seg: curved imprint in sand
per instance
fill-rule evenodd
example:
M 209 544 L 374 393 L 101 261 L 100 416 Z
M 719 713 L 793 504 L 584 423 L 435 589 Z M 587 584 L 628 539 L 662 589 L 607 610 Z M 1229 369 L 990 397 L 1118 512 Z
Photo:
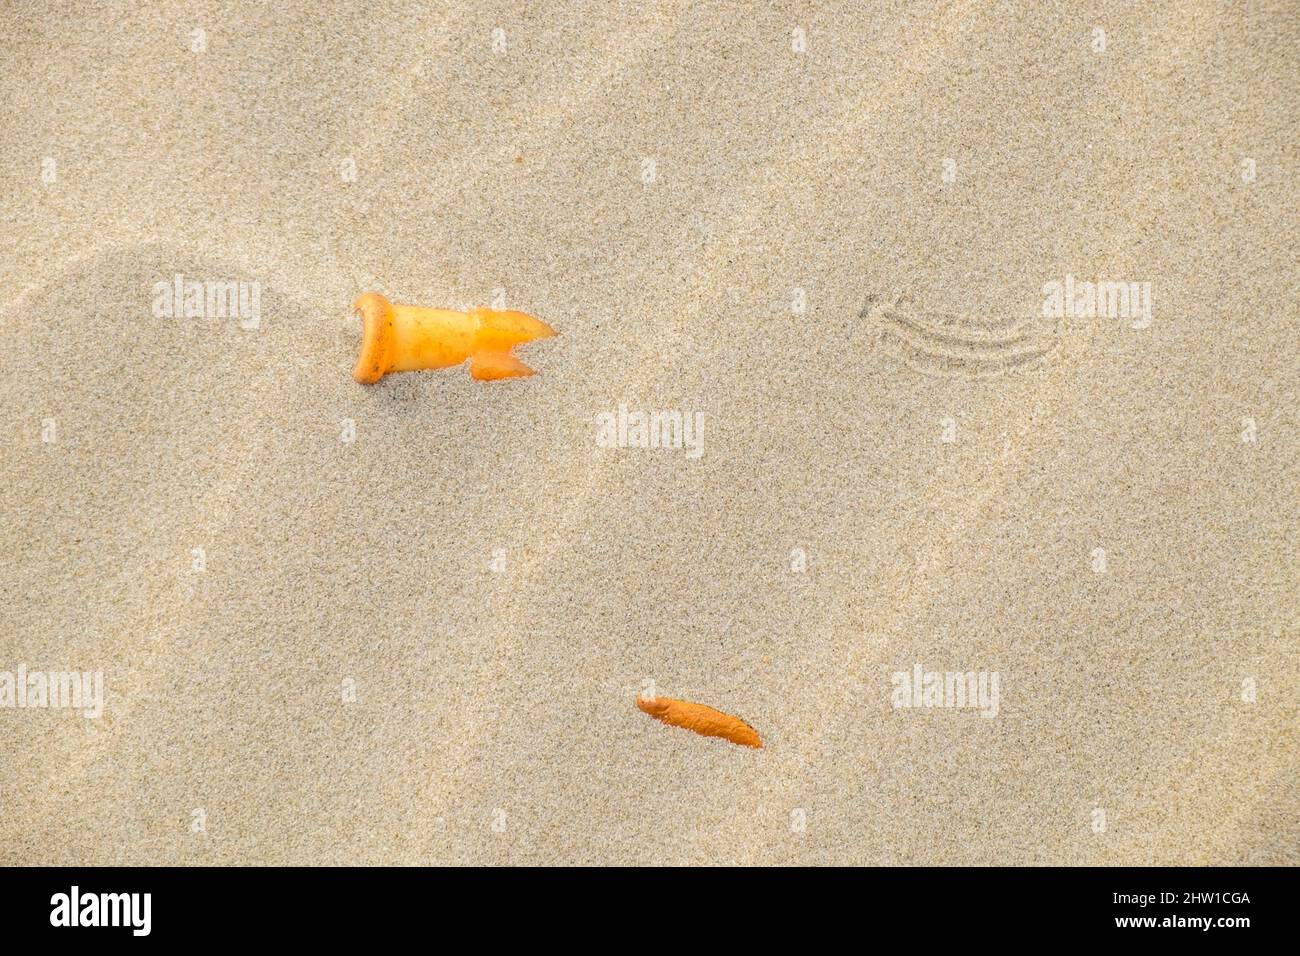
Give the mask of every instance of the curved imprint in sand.
M 888 342 L 905 365 L 920 373 L 936 377 L 978 379 L 1037 368 L 1054 358 L 1060 349 L 1063 329 L 1062 323 L 1031 319 L 1015 320 L 985 319 L 953 313 L 924 312 L 903 307 L 900 299 L 878 304 L 873 297 L 860 315 L 875 324 L 875 331 L 882 341 Z

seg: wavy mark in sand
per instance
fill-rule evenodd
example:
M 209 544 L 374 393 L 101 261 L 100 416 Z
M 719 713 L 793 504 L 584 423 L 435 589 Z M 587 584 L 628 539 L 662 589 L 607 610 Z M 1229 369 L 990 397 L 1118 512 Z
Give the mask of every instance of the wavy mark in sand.
M 872 332 L 878 341 L 885 342 L 908 367 L 927 375 L 952 378 L 987 378 L 1034 369 L 1047 363 L 1059 353 L 1063 329 L 1063 320 L 1042 318 L 1004 319 L 928 311 L 913 308 L 902 295 L 889 300 L 873 295 L 859 315 L 872 324 Z

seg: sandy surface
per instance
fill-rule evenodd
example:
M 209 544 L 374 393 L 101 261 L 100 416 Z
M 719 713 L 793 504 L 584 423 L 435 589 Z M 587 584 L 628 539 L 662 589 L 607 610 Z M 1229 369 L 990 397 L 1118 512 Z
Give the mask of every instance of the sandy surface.
M 0 706 L 0 863 L 1300 863 L 1297 387 L 1297 19 L 1293 3 L 1088 4 L 1059 14 L 996 4 L 473 3 L 453 5 L 260 3 L 6 5 L 0 15 L 0 213 L 0 421 L 4 423 L 0 667 L 103 672 L 104 714 Z M 360 333 L 348 304 L 367 289 L 407 302 L 457 308 L 499 301 L 542 317 L 563 334 L 521 350 L 538 377 L 484 385 L 459 370 L 352 381 Z M 1065 278 L 1151 283 L 1152 324 L 1104 316 L 1041 321 L 1044 284 Z M 260 323 L 154 315 L 154 284 L 175 277 L 260 283 Z M 704 414 L 703 451 L 599 447 L 595 416 L 620 407 Z M 643 683 L 744 717 L 767 743 L 758 751 L 657 724 L 634 706 Z M 999 710 L 894 707 L 894 675 L 916 668 L 998 674 Z

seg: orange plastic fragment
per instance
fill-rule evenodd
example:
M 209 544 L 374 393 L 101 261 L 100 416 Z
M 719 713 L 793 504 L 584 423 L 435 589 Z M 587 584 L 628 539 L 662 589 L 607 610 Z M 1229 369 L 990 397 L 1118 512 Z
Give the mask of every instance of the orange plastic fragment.
M 381 294 L 372 292 L 361 295 L 352 307 L 361 313 L 364 324 L 362 350 L 353 374 L 358 382 L 372 385 L 388 373 L 453 367 L 471 359 L 471 376 L 484 381 L 532 375 L 536 373 L 512 354 L 514 346 L 559 334 L 550 326 L 525 312 L 476 308 L 466 312 L 394 304 Z
M 639 696 L 636 703 L 641 710 L 664 723 L 688 729 L 705 736 L 721 737 L 739 745 L 762 749 L 763 743 L 756 730 L 743 720 L 704 705 L 659 696 L 652 698 Z

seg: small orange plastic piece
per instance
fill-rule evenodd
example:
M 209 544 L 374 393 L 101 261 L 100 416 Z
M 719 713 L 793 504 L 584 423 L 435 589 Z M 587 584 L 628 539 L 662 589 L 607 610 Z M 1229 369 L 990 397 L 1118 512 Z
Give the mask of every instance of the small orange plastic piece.
M 650 698 L 639 696 L 636 703 L 641 710 L 664 723 L 688 729 L 705 736 L 721 737 L 739 745 L 762 749 L 763 743 L 755 729 L 743 720 L 704 705 L 663 697 Z
M 532 375 L 536 372 L 513 355 L 512 349 L 517 345 L 558 334 L 551 326 L 528 314 L 517 311 L 476 308 L 466 312 L 394 304 L 381 294 L 372 292 L 361 295 L 352 306 L 362 315 L 364 325 L 362 349 L 353 375 L 362 384 L 376 384 L 386 373 L 454 367 L 471 359 L 471 376 L 484 381 Z

